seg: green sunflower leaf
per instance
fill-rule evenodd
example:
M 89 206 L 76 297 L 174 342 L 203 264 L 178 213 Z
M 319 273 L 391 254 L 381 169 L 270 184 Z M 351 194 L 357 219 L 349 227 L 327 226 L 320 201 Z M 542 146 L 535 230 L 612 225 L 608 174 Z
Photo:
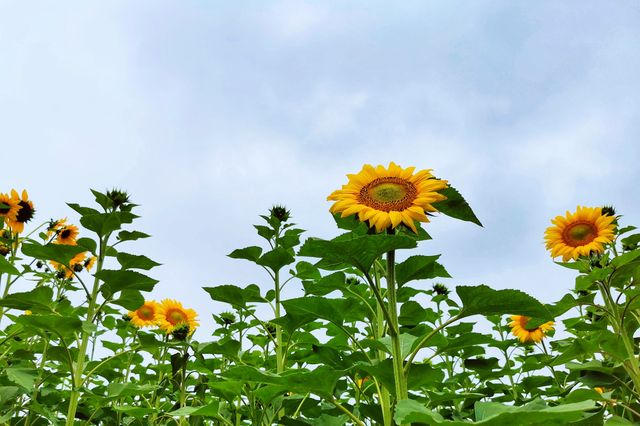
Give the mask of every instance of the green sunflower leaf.
M 375 260 L 383 254 L 392 250 L 413 248 L 417 246 L 416 240 L 406 236 L 379 234 L 373 235 L 356 235 L 348 233 L 331 240 L 325 240 L 314 238 L 307 239 L 299 252 L 299 256 L 313 257 L 322 259 L 318 266 L 324 269 L 332 269 L 345 264 L 350 265 L 365 273 L 369 271 Z
M 102 280 L 105 284 L 101 290 L 105 294 L 113 295 L 119 291 L 126 290 L 136 290 L 150 292 L 159 281 L 135 271 L 127 270 L 102 270 L 93 275 L 98 279 Z
M 8 367 L 3 371 L 5 371 L 9 380 L 14 383 L 21 386 L 30 391 L 32 391 L 34 387 L 34 384 L 38 377 L 38 371 L 32 368 L 20 367 Z
M 262 252 L 262 248 L 255 246 L 251 246 L 245 248 L 233 250 L 229 255 L 228 253 L 228 257 L 236 259 L 244 259 L 249 260 L 255 262 L 259 259 Z
M 12 275 L 19 275 L 19 272 L 15 266 L 4 258 L 3 256 L 0 256 L 0 274 L 4 273 Z
M 121 306 L 131 311 L 135 310 L 144 305 L 145 299 L 141 292 L 137 290 L 123 290 L 121 293 L 119 298 L 113 301 L 114 304 Z
M 214 287 L 203 287 L 213 300 L 223 302 L 238 308 L 246 308 L 248 303 L 261 302 L 266 302 L 265 298 L 261 296 L 259 287 L 255 284 L 251 284 L 244 289 L 233 285 L 222 285 Z
M 257 264 L 268 267 L 275 272 L 279 271 L 283 266 L 293 263 L 295 259 L 290 252 L 286 248 L 278 247 L 266 253 L 256 260 Z
M 154 261 L 143 255 L 135 255 L 123 252 L 119 252 L 116 256 L 118 261 L 121 265 L 123 269 L 140 269 L 149 270 L 157 266 L 160 266 L 161 264 Z
M 444 267 L 436 261 L 441 255 L 429 256 L 418 255 L 416 256 L 412 256 L 396 266 L 396 283 L 400 286 L 412 280 L 425 279 L 430 279 L 438 277 L 450 278 L 450 276 Z
M 485 285 L 477 286 L 457 286 L 456 291 L 463 305 L 460 315 L 464 317 L 477 314 L 482 315 L 510 314 L 527 316 L 537 318 L 544 320 L 552 320 L 554 317 L 550 309 L 534 298 L 521 291 L 508 289 L 504 290 L 495 290 Z
M 118 233 L 117 238 L 118 240 L 123 241 L 131 241 L 150 237 L 150 235 L 142 232 L 136 231 L 127 231 L 123 230 Z
M 35 243 L 24 243 L 22 246 L 22 253 L 37 259 L 46 260 L 51 260 L 63 264 L 68 265 L 71 259 L 75 256 L 86 251 L 86 248 L 80 246 L 76 246 L 59 244 L 50 244 L 42 245 Z
M 469 205 L 459 192 L 453 186 L 448 186 L 448 187 L 438 192 L 447 197 L 447 199 L 433 204 L 434 207 L 440 212 L 448 216 L 465 221 L 469 221 L 478 225 L 483 226 Z
M 22 292 L 10 294 L 3 299 L 0 300 L 0 306 L 20 310 L 51 311 L 50 304 L 53 298 L 53 290 L 48 287 L 41 286 L 27 292 Z
M 139 216 L 127 211 L 116 211 L 107 213 L 89 214 L 83 215 L 80 220 L 80 223 L 87 229 L 93 231 L 101 237 L 109 234 L 121 228 L 121 225 L 130 223 Z

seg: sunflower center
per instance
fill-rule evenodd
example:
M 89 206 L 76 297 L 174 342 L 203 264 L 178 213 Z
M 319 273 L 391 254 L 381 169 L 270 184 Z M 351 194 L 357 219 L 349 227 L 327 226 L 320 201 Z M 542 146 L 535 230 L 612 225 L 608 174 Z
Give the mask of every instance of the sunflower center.
M 563 233 L 563 238 L 566 244 L 573 247 L 581 246 L 589 243 L 597 237 L 598 233 L 597 229 L 594 224 L 587 222 L 579 222 L 572 224 L 565 229 Z
M 137 313 L 140 318 L 144 320 L 153 320 L 154 318 L 154 309 L 148 306 L 143 306 L 137 310 Z
M 174 325 L 181 323 L 185 323 L 189 321 L 185 313 L 179 310 L 172 309 L 167 312 L 166 317 L 167 321 Z
M 65 229 L 60 233 L 60 237 L 63 239 L 67 239 L 70 236 L 71 232 L 69 229 Z
M 10 207 L 8 204 L 1 202 L 0 203 L 0 215 L 5 215 L 10 211 Z
M 417 194 L 417 189 L 412 183 L 403 179 L 396 177 L 382 177 L 374 180 L 362 188 L 359 194 L 359 202 L 377 210 L 386 211 L 402 211 L 412 206 Z
M 31 205 L 32 204 L 22 200 L 17 204 L 21 207 L 18 211 L 16 217 L 17 222 L 25 223 L 32 219 L 35 211 Z

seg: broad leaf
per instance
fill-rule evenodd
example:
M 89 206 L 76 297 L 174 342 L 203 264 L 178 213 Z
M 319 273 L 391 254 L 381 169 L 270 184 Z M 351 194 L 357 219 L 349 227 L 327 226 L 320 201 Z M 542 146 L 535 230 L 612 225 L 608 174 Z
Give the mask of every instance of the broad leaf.
M 81 253 L 86 251 L 86 248 L 79 246 L 56 244 L 50 244 L 42 245 L 34 243 L 24 243 L 22 246 L 22 252 L 26 255 L 37 259 L 46 260 L 52 260 L 67 266 L 72 258 Z
M 418 255 L 416 256 L 412 256 L 396 266 L 396 282 L 400 286 L 412 280 L 425 279 L 430 279 L 440 277 L 450 278 L 450 276 L 443 266 L 436 261 L 441 255 L 429 256 Z
M 117 260 L 121 265 L 123 269 L 140 269 L 149 270 L 161 264 L 154 261 L 143 255 L 136 255 L 120 252 L 116 256 Z
M 474 223 L 480 226 L 483 226 L 469 205 L 459 192 L 453 186 L 449 186 L 443 190 L 438 191 L 440 194 L 445 195 L 448 199 L 432 204 L 439 211 L 444 214 L 454 218 Z
M 478 286 L 457 286 L 456 291 L 463 305 L 460 315 L 467 316 L 478 314 L 483 315 L 510 314 L 521 315 L 537 318 L 544 320 L 553 320 L 553 315 L 549 309 L 534 298 L 521 291 L 508 289 L 504 290 L 495 290 L 485 285 Z
M 261 302 L 267 301 L 260 295 L 260 289 L 256 284 L 251 284 L 244 289 L 233 285 L 222 285 L 214 287 L 205 287 L 203 288 L 210 296 L 213 300 L 227 303 L 238 308 L 246 308 L 248 303 Z
M 113 294 L 123 290 L 136 290 L 150 292 L 159 281 L 138 272 L 129 270 L 101 270 L 95 274 L 95 277 L 103 281 L 106 285 L 100 290 L 104 293 Z

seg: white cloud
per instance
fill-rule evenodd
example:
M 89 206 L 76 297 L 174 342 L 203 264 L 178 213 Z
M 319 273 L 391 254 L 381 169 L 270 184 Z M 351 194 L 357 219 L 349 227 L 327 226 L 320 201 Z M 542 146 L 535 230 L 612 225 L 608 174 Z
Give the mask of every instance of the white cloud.
M 325 3 L 315 2 L 287 0 L 282 0 L 273 3 L 272 7 L 266 13 L 263 21 L 267 27 L 269 33 L 279 39 L 291 41 L 300 41 L 313 34 L 317 34 L 321 31 L 326 31 L 331 24 L 331 14 Z

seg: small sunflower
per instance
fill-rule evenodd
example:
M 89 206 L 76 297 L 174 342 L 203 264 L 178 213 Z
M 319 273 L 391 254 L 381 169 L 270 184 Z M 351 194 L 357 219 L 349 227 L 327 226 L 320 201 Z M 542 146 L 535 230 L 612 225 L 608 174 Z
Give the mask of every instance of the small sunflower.
M 164 299 L 158 306 L 158 310 L 155 315 L 155 318 L 160 328 L 169 334 L 178 326 L 185 324 L 189 326 L 189 335 L 193 333 L 199 324 L 196 318 L 198 314 L 192 309 L 184 308 L 180 302 L 170 299 Z
M 66 225 L 61 228 L 57 230 L 57 236 L 55 241 L 57 244 L 70 245 L 77 245 L 76 240 L 79 234 L 79 230 L 77 226 L 73 225 Z
M 69 279 L 73 278 L 74 272 L 81 272 L 83 267 L 83 263 L 86 258 L 86 252 L 81 252 L 73 257 L 70 261 L 68 267 L 60 263 L 54 261 L 50 261 L 55 270 L 59 272 L 64 278 Z
M 47 238 L 49 238 L 59 230 L 64 227 L 67 226 L 67 218 L 62 218 L 64 219 L 60 219 L 56 220 L 52 219 L 48 222 L 47 231 Z
M 511 315 L 512 322 L 509 323 L 513 335 L 517 337 L 522 343 L 528 343 L 533 342 L 537 343 L 541 342 L 547 333 L 548 332 L 554 329 L 554 323 L 552 320 L 532 329 L 527 329 L 526 326 L 530 319 L 530 317 L 518 315 Z
M 562 256 L 564 263 L 569 260 L 588 255 L 592 252 L 600 253 L 604 252 L 604 245 L 613 242 L 615 234 L 615 216 L 605 215 L 600 208 L 578 206 L 575 214 L 567 211 L 565 216 L 558 216 L 551 221 L 555 225 L 546 229 L 545 234 L 546 248 L 551 251 L 552 258 Z
M 27 191 L 23 189 L 21 196 L 12 188 L 11 195 L 12 201 L 16 203 L 20 208 L 14 218 L 8 217 L 6 219 L 8 224 L 13 232 L 20 233 L 24 231 L 24 224 L 30 221 L 34 217 L 35 211 L 33 204 L 29 199 Z
M 91 257 L 85 261 L 84 266 L 87 271 L 90 271 L 93 267 L 95 264 L 97 260 L 97 256 L 93 256 Z
M 140 328 L 150 326 L 154 326 L 158 325 L 158 321 L 156 319 L 156 315 L 158 312 L 159 304 L 152 300 L 150 301 L 145 301 L 145 303 L 135 311 L 130 311 L 127 315 L 131 318 L 130 320 L 133 325 Z
M 404 169 L 391 161 L 387 168 L 381 165 L 374 167 L 368 164 L 364 165 L 360 173 L 347 175 L 349 182 L 326 198 L 335 202 L 329 210 L 333 213 L 341 213 L 342 217 L 358 214 L 359 221 L 368 222 L 370 227 L 375 227 L 377 232 L 381 232 L 390 227 L 395 229 L 401 222 L 417 233 L 415 222 L 430 222 L 425 212 L 436 212 L 437 210 L 432 204 L 447 198 L 437 191 L 447 188 L 447 181 L 437 179 L 431 174 L 431 170 L 422 170 L 414 174 L 415 166 Z
M 15 220 L 17 214 L 20 209 L 20 207 L 16 200 L 9 196 L 8 194 L 0 193 L 0 218 L 8 220 Z

